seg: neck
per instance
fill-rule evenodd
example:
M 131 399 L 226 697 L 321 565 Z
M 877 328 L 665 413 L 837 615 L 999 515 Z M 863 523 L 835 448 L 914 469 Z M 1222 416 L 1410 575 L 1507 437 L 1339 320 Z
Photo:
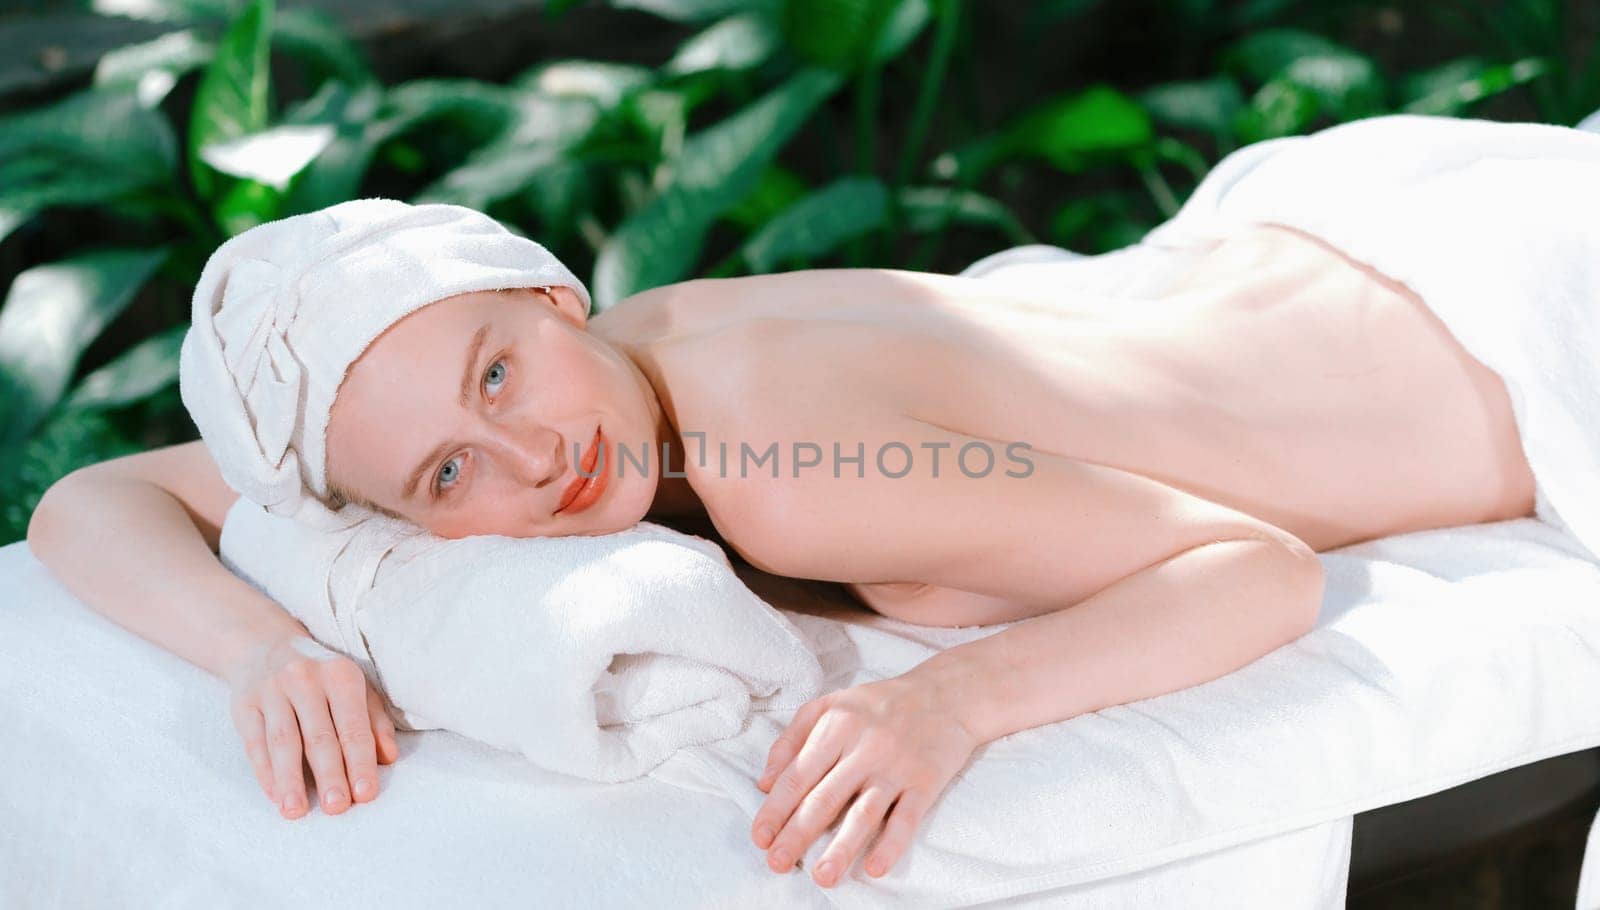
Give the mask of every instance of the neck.
M 654 426 L 655 443 L 653 457 L 659 459 L 662 452 L 667 452 L 667 460 L 658 479 L 654 498 L 645 518 L 652 521 L 677 517 L 703 515 L 705 510 L 700 498 L 684 475 L 685 452 L 679 431 L 670 391 L 647 355 L 630 344 L 611 339 L 610 343 L 630 368 L 644 393 Z

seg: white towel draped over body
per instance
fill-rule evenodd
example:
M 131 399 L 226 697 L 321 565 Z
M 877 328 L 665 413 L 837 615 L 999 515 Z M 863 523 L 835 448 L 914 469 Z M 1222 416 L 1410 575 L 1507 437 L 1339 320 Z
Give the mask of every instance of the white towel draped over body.
M 752 711 L 789 713 L 820 693 L 821 666 L 790 621 L 743 586 L 720 548 L 710 541 L 647 522 L 622 532 L 598 537 L 532 538 L 477 536 L 450 541 L 379 515 L 350 530 L 323 533 L 273 515 L 241 496 L 224 524 L 221 554 L 228 567 L 296 614 L 318 640 L 352 657 L 386 693 L 410 730 L 443 728 L 525 756 L 540 767 L 595 781 L 613 782 L 642 776 L 678 749 L 740 733 Z
M 1083 273 L 1092 278 L 1098 258 L 1128 266 L 1181 257 L 1248 224 L 1276 223 L 1308 232 L 1414 290 L 1468 351 L 1505 381 L 1525 453 L 1537 484 L 1536 517 L 1571 532 L 1590 552 L 1600 556 L 1600 134 L 1558 126 L 1401 115 L 1358 121 L 1302 136 L 1257 143 L 1230 154 L 1210 172 L 1178 213 L 1129 250 L 1084 260 Z M 1138 279 L 1146 286 L 1177 275 L 1158 266 Z M 1058 265 L 1054 276 L 1071 288 L 1073 269 Z

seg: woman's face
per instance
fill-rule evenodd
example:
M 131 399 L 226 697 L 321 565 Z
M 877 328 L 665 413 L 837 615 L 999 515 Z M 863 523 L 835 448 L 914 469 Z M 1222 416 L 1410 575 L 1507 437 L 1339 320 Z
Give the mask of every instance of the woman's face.
M 434 302 L 392 324 L 350 367 L 330 414 L 327 448 L 331 482 L 444 538 L 491 534 L 517 537 L 607 534 L 636 525 L 649 511 L 660 475 L 659 406 L 647 381 L 627 357 L 586 330 L 587 307 L 570 287 L 465 293 Z M 597 428 L 603 436 L 603 486 L 597 499 L 590 488 L 567 500 L 599 468 L 581 465 L 595 447 Z M 617 444 L 628 446 L 631 460 L 619 467 Z M 639 469 L 645 447 L 650 449 L 647 472 Z

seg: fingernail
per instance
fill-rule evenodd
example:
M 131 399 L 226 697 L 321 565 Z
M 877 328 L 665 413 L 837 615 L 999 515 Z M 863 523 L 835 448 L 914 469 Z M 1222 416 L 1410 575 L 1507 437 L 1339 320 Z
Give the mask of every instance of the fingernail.
M 331 807 L 335 807 L 341 804 L 345 801 L 345 794 L 339 790 L 331 790 L 325 794 L 323 800 L 325 805 Z
M 817 868 L 816 872 L 818 880 L 824 883 L 831 884 L 834 865 L 831 860 L 822 862 Z
M 362 797 L 366 797 L 372 794 L 374 790 L 374 783 L 369 779 L 361 779 L 356 782 L 354 790 L 357 796 Z
M 775 835 L 774 830 L 769 826 L 762 826 L 757 831 L 757 837 L 763 846 L 767 845 Z
M 298 798 L 291 796 L 286 796 L 282 801 L 281 805 L 284 812 L 288 814 L 292 814 L 300 808 Z
M 779 851 L 772 856 L 774 860 L 780 868 L 787 870 L 793 865 L 793 859 L 785 851 Z
M 867 867 L 868 873 L 875 877 L 880 876 L 885 872 L 883 860 L 873 860 Z

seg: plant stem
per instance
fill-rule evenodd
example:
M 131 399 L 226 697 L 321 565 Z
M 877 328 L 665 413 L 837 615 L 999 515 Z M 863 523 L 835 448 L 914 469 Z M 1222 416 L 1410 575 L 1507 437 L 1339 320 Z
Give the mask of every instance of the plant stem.
M 938 102 L 958 30 L 961 8 L 959 0 L 935 0 L 935 15 L 938 23 L 935 41 L 915 106 L 913 117 L 900 161 L 891 184 L 891 194 L 909 181 L 913 169 L 921 156 L 935 107 Z
M 1176 196 L 1157 166 L 1148 160 L 1138 160 L 1136 166 L 1147 189 L 1165 218 L 1170 218 L 1177 213 L 1179 206 Z
M 891 242 L 900 237 L 903 215 L 901 210 L 899 190 L 908 183 L 916 165 L 921 159 L 935 107 L 939 100 L 959 26 L 961 9 L 960 0 L 934 0 L 937 29 L 930 57 L 921 85 L 901 157 L 889 188 L 889 210 L 883 236 Z
M 864 176 L 872 176 L 876 160 L 876 116 L 878 104 L 881 64 L 869 60 L 856 83 L 856 117 L 855 130 L 857 153 L 857 170 Z M 865 263 L 867 257 L 865 237 L 857 237 L 849 243 L 851 266 L 860 267 Z

